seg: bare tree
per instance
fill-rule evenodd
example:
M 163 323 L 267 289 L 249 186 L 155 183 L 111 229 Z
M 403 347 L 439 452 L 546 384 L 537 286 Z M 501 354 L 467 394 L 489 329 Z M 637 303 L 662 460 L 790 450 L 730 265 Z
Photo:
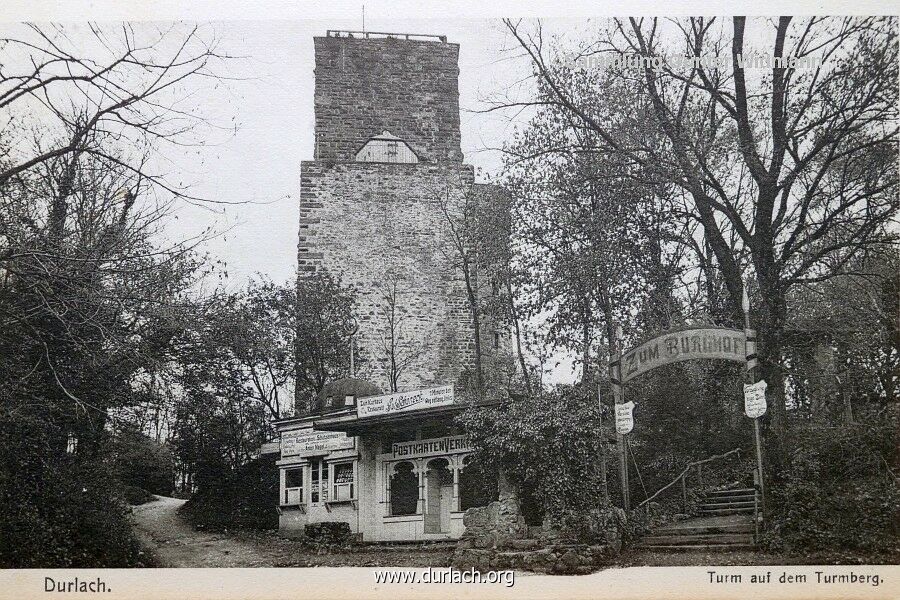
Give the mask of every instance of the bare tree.
M 52 159 L 63 159 L 69 177 L 61 179 L 58 197 L 63 203 L 72 184 L 73 166 L 81 155 L 89 155 L 111 166 L 116 165 L 173 194 L 191 199 L 185 187 L 176 184 L 145 161 L 149 150 L 165 146 L 187 146 L 205 143 L 198 126 L 205 123 L 198 109 L 187 102 L 191 95 L 184 86 L 206 80 L 214 84 L 225 76 L 216 70 L 228 56 L 220 52 L 215 34 L 207 28 L 177 24 L 136 29 L 131 23 L 114 26 L 91 24 L 84 26 L 45 26 L 30 24 L 10 27 L 10 33 L 0 39 L 0 109 L 9 114 L 24 132 L 35 126 L 44 134 L 31 152 L 22 151 L 25 146 L 18 139 L 17 152 L 9 152 L 0 168 L 0 186 Z M 135 157 L 111 152 L 110 145 L 138 150 Z
M 451 187 L 447 187 L 444 193 L 438 195 L 438 203 L 445 221 L 449 236 L 450 248 L 441 247 L 442 252 L 450 260 L 452 265 L 462 277 L 465 286 L 466 296 L 472 320 L 474 348 L 476 392 L 480 399 L 484 389 L 484 373 L 482 357 L 481 336 L 482 319 L 478 285 L 478 255 L 475 234 L 475 210 L 473 198 L 469 190 L 463 190 L 462 199 L 458 207 L 451 204 Z
M 684 192 L 727 289 L 730 315 L 738 323 L 745 272 L 738 253 L 747 252 L 749 270 L 755 275 L 762 374 L 774 392 L 773 425 L 780 434 L 786 429 L 782 360 L 782 340 L 789 288 L 799 283 L 822 280 L 845 273 L 850 260 L 869 248 L 892 243 L 897 235 L 884 227 L 897 213 L 897 61 L 896 20 L 891 18 L 824 18 L 763 20 L 755 22 L 772 41 L 764 53 L 776 58 L 764 77 L 748 77 L 744 18 L 735 17 L 728 28 L 717 19 L 694 18 L 670 23 L 654 19 L 615 20 L 606 35 L 581 53 L 580 57 L 603 51 L 629 54 L 640 59 L 638 72 L 656 125 L 668 141 L 663 153 L 608 127 L 590 106 L 579 103 L 552 62 L 539 27 L 529 32 L 520 22 L 506 21 L 507 27 L 532 62 L 537 77 L 550 91 L 554 102 L 580 125 L 598 135 L 604 147 L 627 157 L 636 164 L 673 173 L 673 180 Z M 714 70 L 698 59 L 673 60 L 673 57 L 722 57 Z
M 407 314 L 401 298 L 402 291 L 399 287 L 401 283 L 400 278 L 395 273 L 388 273 L 384 280 L 381 291 L 381 302 L 379 307 L 386 324 L 386 331 L 382 334 L 380 339 L 382 356 L 387 363 L 387 371 L 391 392 L 399 392 L 399 384 L 404 373 L 419 360 L 426 350 L 425 344 L 416 340 L 415 336 L 410 336 L 406 330 Z

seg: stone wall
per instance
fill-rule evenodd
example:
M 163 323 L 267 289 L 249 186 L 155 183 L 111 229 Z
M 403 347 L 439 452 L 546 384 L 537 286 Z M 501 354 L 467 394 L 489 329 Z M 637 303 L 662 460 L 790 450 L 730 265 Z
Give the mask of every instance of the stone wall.
M 408 143 L 422 162 L 461 162 L 459 97 L 458 86 L 458 45 L 435 41 L 333 37 L 318 37 L 314 39 L 316 67 L 315 108 L 316 156 L 318 160 L 351 160 L 368 139 L 386 130 Z
M 540 527 L 527 527 L 519 512 L 519 506 L 515 498 L 508 496 L 486 506 L 467 510 L 464 516 L 465 531 L 457 545 L 452 564 L 455 569 L 484 571 L 513 569 L 558 574 L 588 574 L 611 562 L 621 551 L 625 525 L 624 510 L 613 508 L 597 511 L 596 515 L 585 515 L 586 519 L 601 524 L 591 540 L 578 539 L 545 524 Z

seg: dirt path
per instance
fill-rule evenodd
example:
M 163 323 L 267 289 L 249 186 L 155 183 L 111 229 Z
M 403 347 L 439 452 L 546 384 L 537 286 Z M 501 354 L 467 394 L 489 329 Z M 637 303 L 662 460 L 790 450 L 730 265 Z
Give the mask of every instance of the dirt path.
M 133 516 L 136 527 L 143 541 L 150 546 L 163 567 L 243 567 L 272 566 L 281 555 L 248 540 L 239 539 L 232 535 L 197 531 L 182 519 L 177 511 L 186 501 L 173 498 L 157 496 L 154 501 L 134 507 Z
M 452 552 L 414 549 L 401 552 L 383 552 L 369 550 L 332 554 L 313 554 L 294 541 L 280 537 L 274 532 L 233 532 L 217 533 L 197 531 L 180 516 L 178 510 L 186 501 L 173 498 L 157 496 L 155 501 L 133 507 L 133 519 L 136 531 L 144 544 L 154 553 L 161 567 L 283 567 L 306 566 L 447 566 Z

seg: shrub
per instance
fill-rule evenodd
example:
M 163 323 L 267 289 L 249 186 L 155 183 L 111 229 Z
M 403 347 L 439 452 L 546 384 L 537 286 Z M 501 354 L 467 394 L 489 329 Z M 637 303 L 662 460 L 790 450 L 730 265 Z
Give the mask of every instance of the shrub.
M 554 526 L 560 524 L 568 514 L 584 513 L 602 504 L 601 483 L 597 461 L 600 444 L 600 421 L 596 402 L 586 402 L 580 390 L 561 386 L 558 390 L 537 395 L 512 398 L 499 407 L 472 407 L 458 417 L 458 421 L 471 437 L 475 453 L 472 461 L 494 471 L 501 467 L 519 491 L 523 514 L 529 524 L 537 524 L 547 517 Z
M 229 528 L 268 529 L 278 529 L 278 517 L 276 508 L 278 499 L 278 470 L 274 463 L 275 455 L 267 455 L 250 462 L 233 471 L 223 473 L 215 484 L 210 482 L 195 493 L 181 509 L 184 515 L 198 528 L 217 531 Z
M 771 485 L 768 501 L 770 512 L 769 527 L 764 539 L 769 550 L 831 556 L 842 561 L 865 561 L 896 558 L 900 553 L 900 491 L 892 474 L 884 468 L 886 464 L 885 454 L 890 457 L 892 433 L 887 431 L 880 433 L 874 428 L 819 428 L 807 427 L 799 433 L 797 449 L 780 480 Z
M 153 566 L 152 556 L 144 552 L 132 531 L 122 491 L 115 480 L 109 477 L 109 467 L 100 458 L 81 462 L 77 456 L 56 450 L 53 443 L 55 430 L 45 422 L 19 417 L 15 422 L 7 421 L 0 423 L 0 510 L 0 566 L 8 568 L 111 568 Z
M 319 522 L 305 525 L 303 542 L 307 546 L 320 552 L 328 552 L 345 548 L 350 545 L 353 539 L 353 535 L 349 523 L 345 522 Z
M 144 504 L 153 500 L 153 495 L 141 488 L 122 484 L 121 489 L 123 497 L 128 504 L 134 506 Z

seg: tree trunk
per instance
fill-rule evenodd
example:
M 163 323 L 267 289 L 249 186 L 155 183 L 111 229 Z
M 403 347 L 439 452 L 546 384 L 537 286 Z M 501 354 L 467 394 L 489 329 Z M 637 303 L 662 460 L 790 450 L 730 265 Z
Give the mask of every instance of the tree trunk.
M 506 283 L 510 314 L 514 329 L 516 340 L 517 352 L 521 370 L 526 389 L 529 395 L 533 394 L 532 386 L 523 352 L 521 331 L 518 314 L 515 304 L 510 281 L 507 277 Z
M 475 359 L 476 385 L 478 398 L 481 399 L 483 394 L 483 372 L 482 363 L 480 313 L 478 309 L 478 301 L 477 294 L 473 280 L 475 276 L 471 272 L 470 261 L 464 255 L 463 262 L 463 271 L 469 305 L 473 323 L 474 337 Z
M 768 464 L 776 473 L 781 470 L 789 453 L 790 447 L 786 409 L 786 400 L 783 361 L 783 341 L 782 336 L 785 314 L 785 300 L 779 289 L 763 278 L 760 282 L 762 301 L 756 326 L 757 331 L 760 378 L 766 380 L 769 406 L 768 426 L 765 430 L 764 442 L 770 458 Z

